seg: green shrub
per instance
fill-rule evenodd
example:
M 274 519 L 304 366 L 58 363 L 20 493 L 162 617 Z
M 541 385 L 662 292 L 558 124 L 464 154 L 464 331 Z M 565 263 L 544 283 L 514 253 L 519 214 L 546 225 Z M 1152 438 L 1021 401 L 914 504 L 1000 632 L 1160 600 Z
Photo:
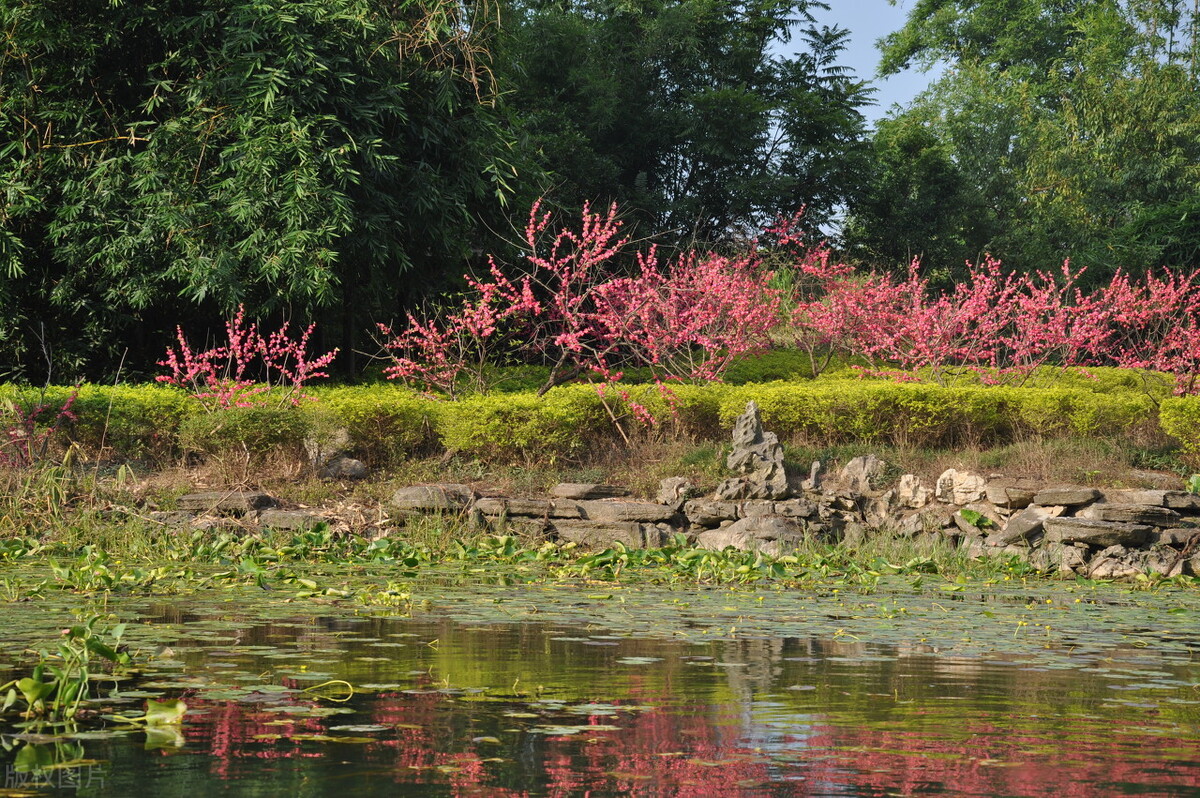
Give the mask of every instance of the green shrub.
M 205 413 L 198 413 L 185 418 L 179 426 L 179 441 L 185 450 L 209 456 L 225 457 L 231 455 L 243 456 L 254 462 L 272 454 L 282 454 L 298 458 L 303 458 L 305 441 L 311 429 L 311 422 L 300 409 L 292 406 L 276 407 L 255 406 L 227 408 Z
M 1159 420 L 1162 431 L 1177 440 L 1190 466 L 1194 468 L 1200 467 L 1200 395 L 1187 397 L 1169 397 L 1160 404 Z
M 588 447 L 617 436 L 615 428 L 594 385 L 569 385 L 550 390 L 543 398 L 531 393 L 482 395 L 436 405 L 435 423 L 440 441 L 445 448 L 476 456 L 507 460 L 576 455 Z
M 182 391 L 172 387 L 157 385 L 130 385 L 100 386 L 88 384 L 81 387 L 73 409 L 77 419 L 69 426 L 70 438 L 92 456 L 115 456 L 125 459 L 149 459 L 159 462 L 167 461 L 178 452 L 178 429 L 182 421 L 202 409 Z
M 1108 436 L 1141 441 L 1157 433 L 1153 398 L 1134 392 L 1103 393 L 1071 388 L 1044 389 L 972 385 L 945 387 L 922 383 L 899 383 L 875 380 L 822 380 L 800 383 L 774 383 L 729 389 L 721 402 L 719 414 L 724 430 L 729 428 L 751 398 L 761 407 L 765 426 L 783 438 L 821 447 L 856 442 L 935 448 L 968 445 L 982 446 L 1004 444 L 1023 437 Z
M 309 390 L 315 400 L 301 406 L 309 420 L 318 443 L 324 445 L 341 444 L 339 431 L 344 430 L 346 447 L 373 466 L 395 465 L 415 450 L 430 443 L 435 402 L 404 388 L 392 385 L 375 385 L 364 387 L 321 388 Z

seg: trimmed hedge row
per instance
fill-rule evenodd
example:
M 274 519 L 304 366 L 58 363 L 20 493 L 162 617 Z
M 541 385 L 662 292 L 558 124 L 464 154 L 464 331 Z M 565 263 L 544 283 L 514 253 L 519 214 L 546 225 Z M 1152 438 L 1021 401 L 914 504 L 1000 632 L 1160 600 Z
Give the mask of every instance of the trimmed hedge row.
M 454 450 L 468 455 L 513 460 L 577 455 L 595 447 L 622 441 L 613 419 L 629 434 L 675 436 L 721 441 L 751 398 L 760 403 L 765 425 L 784 439 L 818 446 L 860 442 L 927 447 L 990 446 L 1030 437 L 1105 437 L 1147 446 L 1174 438 L 1186 454 L 1200 456 L 1200 397 L 1160 397 L 1119 385 L 1116 377 L 1102 381 L 1109 391 L 1092 390 L 1092 384 L 1033 388 L 961 384 L 953 386 L 823 377 L 814 381 L 765 383 L 752 385 L 678 385 L 668 394 L 653 386 L 629 386 L 619 393 L 589 385 L 562 386 L 539 398 L 532 393 L 497 393 L 444 403 L 392 385 L 312 389 L 312 400 L 298 406 L 237 408 L 209 414 L 180 390 L 159 385 L 82 386 L 73 408 L 75 419 L 62 427 L 62 443 L 76 442 L 88 455 L 166 461 L 186 451 L 213 454 L 231 447 L 253 452 L 302 447 L 307 441 L 325 449 L 346 448 L 376 467 L 394 464 L 418 451 Z M 38 401 L 43 392 L 0 384 L 0 443 L 6 423 L 2 404 L 7 400 L 28 408 Z M 42 401 L 55 409 L 68 399 L 71 388 L 48 388 Z M 657 421 L 648 427 L 635 420 L 634 406 Z M 41 415 L 44 422 L 53 421 L 53 409 Z

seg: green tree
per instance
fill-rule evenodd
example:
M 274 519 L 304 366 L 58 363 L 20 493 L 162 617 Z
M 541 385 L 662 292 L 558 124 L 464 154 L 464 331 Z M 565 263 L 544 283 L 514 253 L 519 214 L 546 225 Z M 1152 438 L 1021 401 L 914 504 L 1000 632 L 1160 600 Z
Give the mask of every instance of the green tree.
M 520 120 L 525 142 L 549 172 L 551 197 L 568 208 L 589 201 L 616 201 L 648 231 L 717 240 L 750 231 L 782 212 L 806 205 L 813 224 L 826 220 L 851 192 L 864 157 L 862 106 L 869 102 L 869 90 L 837 63 L 847 32 L 816 26 L 812 12 L 825 6 L 808 0 L 715 2 L 711 0 L 513 0 L 498 68 L 511 85 L 508 103 Z M 784 55 L 795 31 L 802 48 L 794 55 Z
M 949 269 L 987 249 L 1018 269 L 1052 268 L 1068 256 L 1100 281 L 1118 267 L 1136 271 L 1163 265 L 1194 265 L 1200 242 L 1200 104 L 1196 7 L 1176 0 L 1059 0 L 922 0 L 915 5 L 904 28 L 883 40 L 883 71 L 893 72 L 911 64 L 947 63 L 947 73 L 909 107 L 879 127 L 874 146 L 891 158 L 877 162 L 865 197 L 852 208 L 846 243 L 860 251 L 881 253 L 933 233 L 927 252 L 932 266 Z M 923 183 L 934 153 L 939 160 L 942 179 L 951 174 L 962 202 L 940 203 L 932 186 L 924 190 L 927 211 L 891 227 L 879 223 L 891 195 Z M 908 156 L 897 156 L 894 141 L 921 140 L 925 145 Z
M 112 366 L 128 343 L 144 342 L 132 360 L 145 367 L 161 352 L 162 331 L 191 316 L 214 320 L 243 301 L 257 312 L 324 317 L 328 334 L 365 328 L 372 315 L 394 313 L 396 304 L 462 269 L 485 213 L 494 212 L 509 190 L 508 135 L 491 104 L 485 33 L 475 27 L 470 8 L 443 0 L 170 0 L 152 4 L 122 0 L 5 0 L 0 3 L 0 349 L 0 360 L 35 376 L 39 335 L 68 377 L 89 364 L 92 374 Z

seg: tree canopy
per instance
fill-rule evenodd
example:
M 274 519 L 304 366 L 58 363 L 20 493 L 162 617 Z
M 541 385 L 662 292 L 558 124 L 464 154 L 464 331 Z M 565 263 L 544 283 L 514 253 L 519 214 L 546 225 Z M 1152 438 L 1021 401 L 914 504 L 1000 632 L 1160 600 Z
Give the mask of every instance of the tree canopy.
M 37 364 L 36 339 L 41 336 L 63 368 L 116 361 L 131 334 L 160 335 L 179 319 L 228 311 L 243 301 L 259 311 L 310 316 L 319 308 L 342 309 L 348 327 L 366 323 L 366 310 L 388 311 L 451 268 L 461 270 L 477 215 L 507 193 L 512 170 L 503 157 L 511 140 L 495 112 L 481 33 L 458 4 L 356 0 L 169 0 L 156 4 L 102 0 L 6 0 L 0 7 L 5 38 L 0 58 L 0 179 L 0 348 L 13 363 Z
M 733 3 L 704 0 L 514 0 L 499 68 L 513 83 L 509 104 L 522 120 L 522 131 L 551 175 L 551 197 L 576 208 L 585 200 L 618 202 L 652 233 L 673 230 L 708 241 L 754 230 L 781 213 L 806 205 L 813 223 L 822 221 L 846 200 L 862 170 L 864 124 L 860 109 L 870 101 L 868 87 L 837 63 L 848 32 L 817 25 L 813 13 L 824 6 L 807 0 L 739 0 Z
M 928 264 L 952 274 L 987 250 L 1023 270 L 1048 268 L 1068 257 L 1100 279 L 1114 271 L 1194 264 L 1200 249 L 1200 76 L 1197 8 L 1175 0 L 922 0 L 912 8 L 906 26 L 883 41 L 883 71 L 895 71 L 907 65 L 946 62 L 948 71 L 910 106 L 878 126 L 869 189 L 853 208 L 846 243 L 862 257 L 886 262 L 904 254 L 925 254 Z

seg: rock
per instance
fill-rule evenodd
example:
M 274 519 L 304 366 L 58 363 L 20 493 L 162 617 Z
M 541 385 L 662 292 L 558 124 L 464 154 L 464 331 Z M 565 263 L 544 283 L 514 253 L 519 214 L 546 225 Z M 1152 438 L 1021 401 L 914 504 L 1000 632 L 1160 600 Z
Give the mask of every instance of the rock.
M 885 525 L 891 514 L 895 498 L 895 491 L 887 491 L 881 495 L 872 497 L 864 497 L 863 517 L 867 523 L 874 527 L 879 527 Z
M 813 461 L 810 467 L 809 476 L 801 482 L 801 489 L 805 491 L 818 491 L 820 488 L 820 473 L 822 466 L 821 461 Z
M 464 512 L 476 497 L 473 491 L 468 485 L 451 483 L 403 487 L 394 492 L 389 502 L 391 506 L 402 514 L 416 514 L 428 512 Z
M 499 516 L 516 517 L 535 517 L 577 519 L 583 518 L 579 505 L 571 500 L 556 501 L 541 499 L 497 497 L 484 497 L 476 500 L 474 506 L 485 516 L 494 518 Z
M 1106 548 L 1094 556 L 1087 566 L 1086 573 L 1089 578 L 1098 579 L 1127 579 L 1144 572 L 1143 564 L 1136 555 L 1120 545 L 1114 545 Z
M 309 530 L 326 521 L 324 517 L 310 512 L 291 510 L 268 509 L 261 512 L 258 517 L 259 524 L 264 527 L 280 530 Z
M 322 465 L 347 451 L 351 446 L 351 437 L 347 428 L 341 427 L 325 431 L 321 436 L 310 436 L 303 442 L 310 463 Z
M 1165 491 L 1164 500 L 1164 505 L 1169 508 L 1178 511 L 1192 513 L 1200 512 L 1200 494 L 1196 494 L 1182 491 Z
M 1184 572 L 1194 576 L 1200 576 L 1200 551 L 1185 560 L 1183 564 L 1184 568 Z
M 590 548 L 608 549 L 618 543 L 630 548 L 660 548 L 668 542 L 669 534 L 661 527 L 654 524 L 634 522 L 608 522 L 564 520 L 553 523 L 554 530 L 560 539 Z
M 953 526 L 966 535 L 981 535 L 998 529 L 1003 523 L 997 514 L 993 506 L 985 502 L 974 502 L 955 511 L 949 517 L 948 527 Z M 975 515 L 979 517 L 975 520 L 969 517 Z
M 738 517 L 741 518 L 772 515 L 776 515 L 776 502 L 765 500 L 749 500 L 742 503 L 738 506 Z
M 874 484 L 884 473 L 886 464 L 874 454 L 852 458 L 842 469 L 840 473 L 840 479 L 851 493 L 862 494 L 873 490 Z
M 774 505 L 776 514 L 789 518 L 811 518 L 817 513 L 817 508 L 809 502 L 803 499 L 792 499 L 774 502 Z
M 1089 504 L 1100 498 L 1100 491 L 1093 488 L 1074 486 L 1059 486 L 1041 489 L 1034 497 L 1032 503 L 1041 506 L 1060 506 L 1071 507 Z
M 1158 507 L 1164 507 L 1167 491 L 1160 490 L 1125 489 L 1103 489 L 1101 501 L 1111 504 L 1134 505 L 1144 505 Z
M 627 496 L 629 491 L 624 488 L 616 486 L 592 483 L 560 483 L 551 490 L 551 495 L 559 498 L 575 500 L 601 499 Z
M 1095 503 L 1077 513 L 1077 517 L 1091 520 L 1141 524 L 1163 527 L 1170 527 L 1180 520 L 1180 513 L 1162 506 L 1148 506 L 1140 504 L 1119 504 Z
M 1167 546 L 1153 546 L 1148 550 L 1144 552 L 1145 560 L 1145 574 L 1157 574 L 1168 578 L 1180 575 L 1184 572 L 1184 563 L 1179 551 Z
M 1027 507 L 1031 504 L 1038 490 L 1037 484 L 1029 480 L 1017 479 L 1003 479 L 989 480 L 986 490 L 986 497 L 989 502 L 998 507 L 1007 508 L 1017 510 Z
M 1143 545 L 1149 538 L 1152 530 L 1150 526 L 1072 518 L 1046 518 L 1043 523 L 1045 531 L 1044 540 L 1048 543 L 1083 543 L 1096 548 L 1117 545 Z
M 935 489 L 935 496 L 939 501 L 959 505 L 964 505 L 978 501 L 985 496 L 987 480 L 980 475 L 970 472 L 961 472 L 951 468 L 942 473 L 938 478 Z
M 956 511 L 951 517 L 954 525 L 959 531 L 968 536 L 983 536 L 985 530 L 967 520 L 961 511 Z
M 775 434 L 763 431 L 758 405 L 752 401 L 747 403 L 746 410 L 735 422 L 733 437 L 733 449 L 726 460 L 726 467 L 742 477 L 723 481 L 717 490 L 716 499 L 723 500 L 752 499 L 786 499 L 789 492 L 784 466 L 783 448 Z
M 243 515 L 249 512 L 277 506 L 278 502 L 270 496 L 262 492 L 246 491 L 214 491 L 189 494 L 180 497 L 177 502 L 179 509 L 187 511 L 216 513 L 230 515 Z
M 146 516 L 151 520 L 167 526 L 176 527 L 188 526 L 196 517 L 193 513 L 185 511 L 151 511 Z
M 914 509 L 920 509 L 927 505 L 932 499 L 935 491 L 925 486 L 919 476 L 912 474 L 906 474 L 901 476 L 895 491 L 897 503 L 902 507 Z
M 919 513 L 914 514 L 901 519 L 892 526 L 896 533 L 904 537 L 912 537 L 926 530 L 926 519 L 924 515 Z
M 697 489 L 691 481 L 684 477 L 669 477 L 661 481 L 658 496 L 658 501 L 663 504 L 672 506 L 675 511 L 679 511 L 685 502 L 697 494 Z
M 1083 572 L 1086 566 L 1086 550 L 1073 545 L 1050 544 L 1034 548 L 1029 555 L 1029 563 L 1042 572 L 1049 572 L 1064 575 Z
M 1048 519 L 1060 517 L 1066 509 L 1062 506 L 1046 507 L 1032 506 L 1021 510 L 1010 517 L 1004 527 L 988 533 L 988 542 L 992 545 L 1008 545 L 1028 540 L 1043 529 L 1044 522 Z
M 318 471 L 318 476 L 323 479 L 350 479 L 355 480 L 362 479 L 368 476 L 369 470 L 362 461 L 343 455 L 339 455 L 329 460 Z
M 798 539 L 803 538 L 804 529 L 799 523 L 781 516 L 756 516 L 739 520 L 727 529 L 735 532 L 746 531 L 761 540 Z
M 759 551 L 773 556 L 777 556 L 795 548 L 803 538 L 805 532 L 798 524 L 782 517 L 759 516 L 743 519 L 727 527 L 701 533 L 697 538 L 697 545 L 703 548 L 719 551 L 729 547 L 744 551 Z
M 1200 530 L 1193 528 L 1172 528 L 1168 529 L 1159 529 L 1154 531 L 1151 535 L 1150 540 L 1152 544 L 1166 545 L 1173 546 L 1177 548 L 1184 548 L 1193 537 L 1200 536 Z
M 652 502 L 625 500 L 609 500 L 580 501 L 576 503 L 582 519 L 609 523 L 616 522 L 632 522 L 655 523 L 668 521 L 674 517 L 676 511 L 671 507 Z
M 683 512 L 690 523 L 702 527 L 714 527 L 725 521 L 732 521 L 738 519 L 738 505 L 734 502 L 718 501 L 703 499 L 692 499 L 684 503 Z

